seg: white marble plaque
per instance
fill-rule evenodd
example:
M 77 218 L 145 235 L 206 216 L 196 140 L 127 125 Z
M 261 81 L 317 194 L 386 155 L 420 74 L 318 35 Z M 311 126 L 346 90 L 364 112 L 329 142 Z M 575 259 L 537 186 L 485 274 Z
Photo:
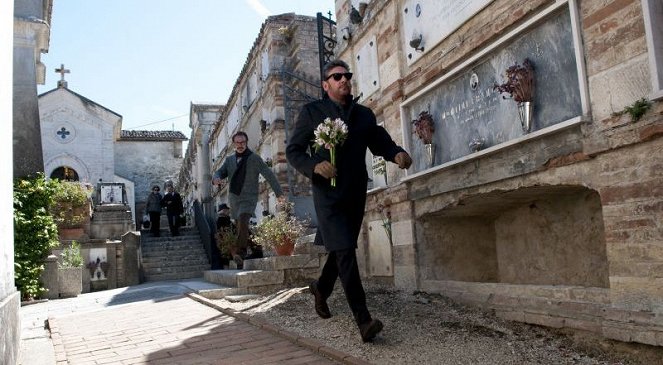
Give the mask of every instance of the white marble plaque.
M 102 266 L 107 266 L 101 263 L 107 263 L 107 253 L 105 248 L 91 248 L 89 252 L 89 258 L 87 263 L 85 263 L 90 271 L 90 276 L 92 281 L 105 280 L 106 278 L 105 272 L 102 270 Z
M 414 245 L 414 237 L 413 224 L 412 220 L 406 220 L 404 221 L 392 222 L 392 238 L 394 246 L 409 245 Z
M 101 204 L 123 204 L 122 184 L 106 184 L 101 186 Z
M 401 15 L 403 19 L 403 47 L 408 65 L 412 64 L 424 53 L 446 38 L 468 20 L 493 0 L 446 0 L 442 1 L 430 0 L 406 0 L 401 9 Z M 420 36 L 422 40 L 420 46 L 424 50 L 417 50 L 410 45 L 411 41 Z
M 376 220 L 368 223 L 368 239 L 369 243 L 368 248 L 368 252 L 369 274 L 372 276 L 393 276 L 392 251 L 388 236 L 383 226 L 382 220 Z
M 354 74 L 357 78 L 358 91 L 354 94 L 358 95 L 362 94 L 361 100 L 365 100 L 367 98 L 380 88 L 378 59 L 377 52 L 377 44 L 375 36 L 371 36 L 368 40 L 359 50 L 355 60 L 356 65 Z

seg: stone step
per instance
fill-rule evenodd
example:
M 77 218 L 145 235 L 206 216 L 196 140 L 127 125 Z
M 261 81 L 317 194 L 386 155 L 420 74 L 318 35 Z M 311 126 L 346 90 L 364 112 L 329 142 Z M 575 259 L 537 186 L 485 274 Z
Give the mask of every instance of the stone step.
M 164 256 L 164 254 L 182 256 L 190 254 L 194 254 L 205 253 L 204 249 L 200 243 L 188 245 L 171 245 L 160 247 L 155 247 L 141 248 L 141 252 L 144 257 Z
M 167 226 L 161 228 L 159 237 L 152 237 L 148 231 L 143 229 L 141 239 L 141 254 L 142 266 L 146 281 L 171 280 L 194 278 L 201 278 L 204 271 L 209 270 L 210 266 L 207 256 L 202 245 L 198 231 L 195 227 L 180 227 L 180 236 L 172 237 Z
M 192 235 L 180 235 L 175 237 L 169 236 L 165 236 L 163 235 L 159 237 L 142 237 L 142 245 L 150 245 L 162 243 L 167 242 L 185 242 L 189 241 L 196 242 L 200 242 L 200 235 L 196 235 L 190 234 Z
M 246 260 L 244 263 L 244 269 L 249 270 L 267 270 L 271 271 L 276 270 L 315 268 L 320 268 L 320 257 L 317 255 L 293 255 L 291 256 L 277 256 Z
M 282 271 L 245 270 L 208 270 L 203 273 L 204 280 L 227 287 L 244 288 L 278 285 L 282 285 L 284 282 L 284 272 Z
M 201 273 L 196 277 L 203 277 L 203 272 L 210 269 L 210 264 L 199 264 L 201 265 L 177 266 L 159 267 L 147 269 L 143 270 L 146 276 L 175 273 L 175 274 L 180 273 L 197 272 Z
M 190 256 L 192 257 L 181 258 L 183 259 L 178 258 L 175 260 L 170 258 L 158 259 L 147 259 L 143 258 L 142 265 L 145 270 L 156 268 L 165 267 L 178 267 L 183 266 L 204 265 L 208 265 L 208 261 L 206 258 L 197 256 Z
M 201 278 L 203 275 L 203 271 L 201 270 L 199 271 L 189 271 L 177 273 L 169 273 L 149 274 L 145 273 L 145 280 L 149 282 L 158 281 L 174 280 L 178 280 L 196 278 Z

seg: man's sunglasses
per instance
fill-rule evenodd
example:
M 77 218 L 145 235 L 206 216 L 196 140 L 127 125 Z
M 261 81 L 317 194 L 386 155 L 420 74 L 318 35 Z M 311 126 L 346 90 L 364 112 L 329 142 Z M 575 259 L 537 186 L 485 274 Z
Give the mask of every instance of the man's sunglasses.
M 350 81 L 352 79 L 353 73 L 349 72 L 344 72 L 346 73 L 333 73 L 326 77 L 325 80 L 326 81 L 332 78 L 336 81 L 340 81 L 345 75 L 346 80 Z

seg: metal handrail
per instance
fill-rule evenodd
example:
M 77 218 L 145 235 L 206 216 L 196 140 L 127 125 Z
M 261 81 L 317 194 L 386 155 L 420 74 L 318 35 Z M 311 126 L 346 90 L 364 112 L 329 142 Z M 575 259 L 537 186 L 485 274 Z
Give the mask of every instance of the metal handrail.
M 196 200 L 193 203 L 194 218 L 195 224 L 199 232 L 203 246 L 212 269 L 220 269 L 221 267 L 220 258 L 214 237 L 214 225 L 210 223 L 210 222 L 204 213 L 200 201 Z

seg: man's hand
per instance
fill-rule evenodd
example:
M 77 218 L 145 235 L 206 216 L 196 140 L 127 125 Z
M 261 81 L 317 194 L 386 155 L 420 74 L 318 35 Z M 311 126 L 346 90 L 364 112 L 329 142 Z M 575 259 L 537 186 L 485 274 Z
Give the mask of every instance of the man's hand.
M 314 169 L 314 173 L 318 174 L 322 176 L 327 179 L 331 179 L 331 178 L 336 176 L 336 169 L 332 166 L 330 162 L 325 160 L 315 165 Z
M 214 177 L 212 180 L 212 185 L 219 185 L 221 183 L 221 179 L 217 177 Z
M 400 152 L 394 157 L 394 161 L 401 169 L 405 169 L 409 168 L 412 163 L 412 159 L 411 158 L 407 152 Z

